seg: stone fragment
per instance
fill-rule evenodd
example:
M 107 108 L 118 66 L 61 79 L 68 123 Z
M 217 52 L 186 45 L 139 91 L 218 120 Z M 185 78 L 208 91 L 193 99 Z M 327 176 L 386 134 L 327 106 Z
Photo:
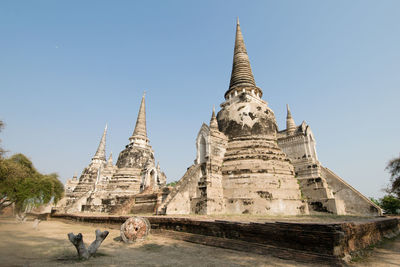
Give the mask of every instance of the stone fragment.
M 144 240 L 150 232 L 151 227 L 150 223 L 147 218 L 139 217 L 132 217 L 128 219 L 121 225 L 121 227 L 120 231 L 122 240 L 126 243 L 134 243 L 138 241 Z

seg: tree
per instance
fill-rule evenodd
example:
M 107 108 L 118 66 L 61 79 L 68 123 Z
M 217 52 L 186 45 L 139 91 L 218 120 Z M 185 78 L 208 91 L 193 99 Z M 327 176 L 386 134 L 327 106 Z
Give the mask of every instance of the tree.
M 395 158 L 390 161 L 385 169 L 388 170 L 391 176 L 390 180 L 391 184 L 388 189 L 387 191 L 390 193 L 395 194 L 399 199 L 400 197 L 400 156 L 397 158 Z
M 52 200 L 56 203 L 62 198 L 64 190 L 63 185 L 58 179 L 58 175 L 54 173 L 46 175 L 39 173 L 34 167 L 31 161 L 24 154 L 17 154 L 5 159 L 0 159 L 0 211 L 6 207 L 14 203 L 17 211 L 23 211 L 28 206 L 37 206 L 50 203 Z
M 385 212 L 391 214 L 398 214 L 400 211 L 400 199 L 397 198 L 391 195 L 387 195 L 380 199 L 380 205 Z
M 370 200 L 375 204 L 378 206 L 381 206 L 380 200 L 376 199 L 372 197 L 370 197 Z
M 31 161 L 24 154 L 16 154 L 8 158 L 4 158 L 5 151 L 0 146 L 0 212 L 5 208 L 15 203 L 16 210 L 20 211 L 24 209 L 28 206 L 38 206 L 42 204 L 46 204 L 52 201 L 56 203 L 60 200 L 63 195 L 64 190 L 63 185 L 58 179 L 58 175 L 54 173 L 45 175 L 38 172 L 34 167 Z M 4 123 L 0 119 L 0 132 L 4 126 Z
M 5 152 L 1 146 L 0 147 L 0 161 L 3 156 Z M 0 120 L 0 133 L 4 127 L 4 122 Z M 1 143 L 1 138 L 0 140 L 0 145 Z
M 400 199 L 399 199 L 394 196 L 389 194 L 390 195 L 386 195 L 378 200 L 373 198 L 370 198 L 370 200 L 383 209 L 385 213 L 390 214 L 399 214 L 400 212 Z
M 165 185 L 168 186 L 175 187 L 177 185 L 178 181 L 175 181 L 171 182 Z

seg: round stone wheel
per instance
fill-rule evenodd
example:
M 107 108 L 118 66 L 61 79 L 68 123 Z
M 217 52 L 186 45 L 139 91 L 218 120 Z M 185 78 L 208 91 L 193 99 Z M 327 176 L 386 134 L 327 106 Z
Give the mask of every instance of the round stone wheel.
M 133 243 L 137 241 L 144 240 L 150 232 L 151 227 L 150 223 L 147 218 L 139 217 L 131 217 L 126 220 L 121 226 L 120 232 L 122 240 L 126 243 Z

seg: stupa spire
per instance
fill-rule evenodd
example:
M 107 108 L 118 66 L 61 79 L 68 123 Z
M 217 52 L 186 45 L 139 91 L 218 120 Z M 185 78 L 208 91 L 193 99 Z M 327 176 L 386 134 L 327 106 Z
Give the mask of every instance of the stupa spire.
M 106 161 L 106 150 L 105 152 L 106 146 L 106 138 L 107 128 L 107 124 L 106 124 L 102 137 L 97 150 L 93 158 L 91 159 L 93 160 L 97 159 L 98 160 Z
M 110 152 L 110 155 L 108 159 L 107 164 L 110 166 L 114 165 L 113 164 L 112 152 Z
M 218 129 L 218 124 L 215 113 L 215 106 L 213 106 L 212 115 L 210 121 L 210 128 L 213 129 Z
M 234 52 L 232 70 L 229 88 L 225 95 L 225 99 L 232 90 L 239 88 L 247 88 L 256 87 L 255 79 L 254 79 L 251 68 L 249 59 L 245 45 L 239 22 L 239 18 L 237 18 L 236 32 Z M 261 89 L 257 88 L 260 92 L 257 93 L 262 94 Z
M 136 123 L 134 131 L 131 137 L 129 138 L 131 142 L 135 139 L 143 139 L 147 141 L 148 141 L 147 135 L 146 124 L 146 120 L 145 101 L 145 93 L 144 91 L 142 98 L 140 107 Z
M 291 113 L 288 103 L 287 106 L 287 113 L 286 124 L 287 134 L 289 135 L 295 132 L 296 128 L 296 125 Z

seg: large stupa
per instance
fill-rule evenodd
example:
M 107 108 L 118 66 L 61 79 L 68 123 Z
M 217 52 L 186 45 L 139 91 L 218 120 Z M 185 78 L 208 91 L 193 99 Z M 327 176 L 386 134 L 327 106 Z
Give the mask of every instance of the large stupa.
M 220 105 L 221 109 L 216 116 L 213 110 L 209 125 L 203 123 L 196 140 L 197 156 L 195 162 L 188 170 L 158 209 L 159 214 L 251 214 L 296 215 L 322 212 L 335 214 L 378 215 L 382 210 L 328 169 L 323 167 L 318 160 L 315 145 L 315 139 L 310 128 L 305 122 L 297 127 L 288 107 L 287 129 L 279 131 L 274 113 L 263 98 L 263 90 L 256 85 L 238 19 L 237 24 L 231 79 L 228 90 L 224 94 L 225 101 Z

